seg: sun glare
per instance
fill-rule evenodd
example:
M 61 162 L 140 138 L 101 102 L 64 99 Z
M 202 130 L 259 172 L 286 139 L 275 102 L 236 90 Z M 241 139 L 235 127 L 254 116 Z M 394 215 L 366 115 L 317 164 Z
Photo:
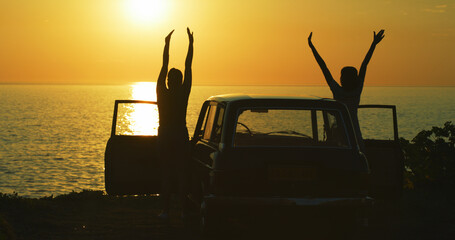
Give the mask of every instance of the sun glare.
M 156 136 L 158 133 L 159 121 L 158 110 L 157 105 L 143 104 L 135 104 L 133 108 L 129 119 L 130 125 L 131 130 L 133 135 L 152 135 Z M 132 98 L 136 100 L 143 100 L 156 101 L 156 83 L 152 82 L 139 82 L 132 86 Z
M 135 22 L 140 23 L 145 23 L 158 22 L 162 20 L 165 16 L 167 11 L 168 5 L 168 1 L 164 0 L 128 0 L 126 3 L 127 13 L 130 18 Z
M 142 100 L 155 101 L 157 100 L 156 93 L 156 83 L 154 82 L 137 82 L 133 85 L 131 85 L 132 89 L 132 99 L 137 100 Z

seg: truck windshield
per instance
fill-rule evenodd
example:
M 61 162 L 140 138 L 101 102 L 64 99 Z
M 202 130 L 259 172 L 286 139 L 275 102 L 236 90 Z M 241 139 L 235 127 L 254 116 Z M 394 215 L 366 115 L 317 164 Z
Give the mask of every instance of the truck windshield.
M 345 126 L 338 111 L 334 110 L 312 109 L 278 109 L 256 108 L 248 108 L 239 110 L 234 141 L 234 146 L 289 146 L 330 147 L 349 147 Z

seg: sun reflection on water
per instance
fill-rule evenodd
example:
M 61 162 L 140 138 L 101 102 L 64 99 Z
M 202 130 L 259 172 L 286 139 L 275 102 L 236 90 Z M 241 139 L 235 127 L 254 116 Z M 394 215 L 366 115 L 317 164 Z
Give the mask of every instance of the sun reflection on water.
M 158 136 L 159 118 L 158 109 L 156 104 L 138 103 L 133 104 L 123 104 L 123 106 L 119 106 L 117 119 L 118 123 L 117 134 L 122 135 L 139 135 Z M 137 100 L 156 101 L 156 83 L 152 82 L 140 82 L 130 86 L 132 87 L 132 99 Z

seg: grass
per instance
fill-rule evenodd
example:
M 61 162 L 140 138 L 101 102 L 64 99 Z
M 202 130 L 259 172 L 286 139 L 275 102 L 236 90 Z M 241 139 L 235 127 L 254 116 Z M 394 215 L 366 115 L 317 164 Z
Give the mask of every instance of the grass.
M 150 239 L 150 236 L 159 235 L 167 236 L 162 239 L 178 239 L 182 223 L 177 221 L 172 221 L 168 224 L 161 221 L 156 216 L 159 210 L 157 197 L 143 196 L 116 197 L 104 195 L 102 191 L 84 191 L 79 193 L 74 192 L 64 195 L 34 199 L 23 198 L 16 195 L 7 195 L 3 194 L 0 198 L 0 213 L 7 224 L 2 224 L 2 229 L 11 229 L 13 234 L 5 235 L 9 232 L 2 230 L 7 239 Z M 172 219 L 179 219 L 176 215 Z M 176 208 L 173 212 L 177 213 Z
M 188 229 L 180 219 L 178 205 L 174 203 L 170 222 L 166 223 L 156 217 L 159 211 L 159 198 L 152 196 L 129 196 L 125 197 L 107 196 L 101 191 L 92 191 L 86 190 L 81 192 L 35 199 L 24 198 L 13 194 L 0 194 L 0 239 L 135 239 L 198 239 L 195 225 Z M 455 202 L 450 191 L 406 190 L 401 201 L 394 207 L 385 207 L 380 205 L 373 213 L 373 217 L 369 228 L 361 230 L 358 237 L 362 239 L 452 239 L 455 234 Z M 251 235 L 245 239 L 255 239 Z M 235 238 L 239 238 L 238 234 Z

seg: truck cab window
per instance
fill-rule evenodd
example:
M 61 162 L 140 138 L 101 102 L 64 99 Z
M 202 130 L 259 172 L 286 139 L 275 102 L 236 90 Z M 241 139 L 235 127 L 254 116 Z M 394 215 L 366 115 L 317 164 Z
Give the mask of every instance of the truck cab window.
M 234 145 L 239 146 L 304 147 L 349 147 L 347 140 L 345 126 L 340 116 L 340 112 L 331 110 L 319 109 L 310 109 L 298 108 L 294 109 L 284 108 L 246 108 L 239 111 L 236 127 Z

